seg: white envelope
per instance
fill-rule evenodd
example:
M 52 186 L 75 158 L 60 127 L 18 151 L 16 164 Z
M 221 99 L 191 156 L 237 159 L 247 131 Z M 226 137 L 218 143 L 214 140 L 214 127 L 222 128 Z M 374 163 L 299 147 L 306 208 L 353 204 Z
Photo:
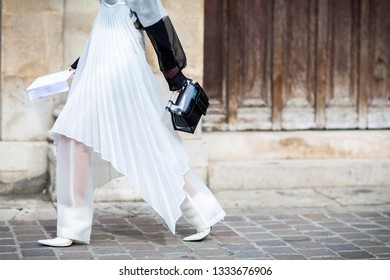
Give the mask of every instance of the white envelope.
M 66 70 L 47 75 L 37 78 L 27 89 L 30 100 L 32 100 L 36 98 L 40 98 L 46 96 L 53 95 L 59 93 L 68 91 L 69 87 L 68 80 L 74 71 Z

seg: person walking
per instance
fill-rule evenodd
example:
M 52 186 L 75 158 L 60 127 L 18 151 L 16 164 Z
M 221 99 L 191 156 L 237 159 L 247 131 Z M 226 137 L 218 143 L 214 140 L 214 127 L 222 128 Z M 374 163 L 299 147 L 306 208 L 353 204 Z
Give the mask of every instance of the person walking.
M 75 73 L 65 106 L 53 126 L 52 132 L 57 151 L 56 181 L 57 189 L 57 237 L 50 239 L 37 240 L 39 244 L 50 246 L 71 246 L 74 242 L 89 244 L 91 233 L 93 216 L 94 188 L 120 176 L 125 176 L 129 185 L 136 187 L 144 200 L 161 216 L 172 233 L 176 233 L 176 222 L 183 215 L 195 229 L 195 233 L 182 239 L 186 241 L 201 241 L 210 233 L 212 226 L 224 218 L 226 214 L 214 195 L 188 164 L 188 155 L 178 134 L 173 128 L 169 114 L 166 110 L 161 90 L 146 57 L 142 36 L 144 30 L 149 37 L 157 54 L 159 65 L 171 91 L 178 91 L 185 85 L 187 77 L 181 72 L 186 66 L 186 58 L 178 37 L 167 13 L 160 0 L 100 0 L 100 8 L 80 58 L 72 66 Z

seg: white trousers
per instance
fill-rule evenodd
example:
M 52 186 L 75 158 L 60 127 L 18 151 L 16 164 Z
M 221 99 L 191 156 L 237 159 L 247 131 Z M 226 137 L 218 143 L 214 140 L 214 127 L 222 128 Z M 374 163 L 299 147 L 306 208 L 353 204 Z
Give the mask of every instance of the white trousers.
M 90 240 L 93 219 L 94 187 L 93 173 L 91 161 L 91 150 L 84 144 L 63 136 L 59 136 L 57 142 L 57 163 L 56 167 L 57 199 L 57 209 L 58 213 L 57 226 L 57 236 L 70 239 L 84 243 L 89 244 Z M 225 216 L 225 212 L 214 196 L 200 178 L 190 169 L 184 176 L 185 182 L 184 189 L 186 197 L 181 206 L 180 206 L 184 215 L 195 228 L 200 231 L 212 226 L 219 221 Z

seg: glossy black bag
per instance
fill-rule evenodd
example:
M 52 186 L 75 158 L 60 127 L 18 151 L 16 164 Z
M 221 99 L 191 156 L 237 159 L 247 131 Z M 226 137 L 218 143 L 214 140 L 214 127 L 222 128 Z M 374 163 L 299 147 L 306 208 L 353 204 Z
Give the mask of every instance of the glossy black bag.
M 206 115 L 207 110 L 209 106 L 209 99 L 206 94 L 202 88 L 198 83 L 191 80 L 187 78 L 187 83 L 181 90 L 174 93 L 166 106 L 166 110 L 171 113 L 172 121 L 174 129 L 180 131 L 190 133 L 194 133 L 202 115 Z

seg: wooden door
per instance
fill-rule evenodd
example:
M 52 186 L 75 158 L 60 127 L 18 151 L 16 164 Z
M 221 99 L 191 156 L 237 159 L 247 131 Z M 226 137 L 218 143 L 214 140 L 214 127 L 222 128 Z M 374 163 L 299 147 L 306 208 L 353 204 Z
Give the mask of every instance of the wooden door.
M 384 0 L 207 0 L 205 4 L 205 58 L 204 87 L 211 99 L 211 106 L 208 114 L 204 119 L 204 130 L 262 130 L 390 128 L 390 16 L 390 1 Z

